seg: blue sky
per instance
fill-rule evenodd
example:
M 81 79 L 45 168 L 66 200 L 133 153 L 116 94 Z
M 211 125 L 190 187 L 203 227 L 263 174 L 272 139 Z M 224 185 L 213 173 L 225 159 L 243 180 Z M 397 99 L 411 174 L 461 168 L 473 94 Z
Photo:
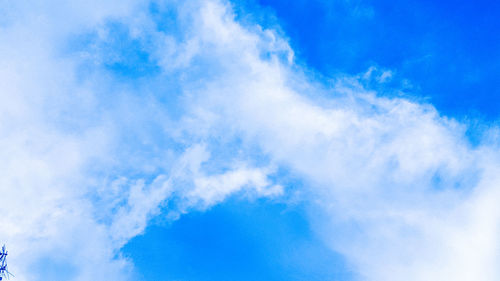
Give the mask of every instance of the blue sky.
M 500 4 L 494 1 L 408 1 L 306 0 L 288 1 L 266 0 L 158 0 L 52 1 L 0 4 L 0 135 L 0 192 L 3 198 L 0 210 L 5 216 L 0 233 L 0 243 L 8 244 L 10 269 L 18 280 L 390 280 L 498 280 L 500 203 L 500 130 L 498 126 L 500 95 L 497 85 L 500 72 Z
M 352 274 L 346 267 L 340 256 L 326 249 L 322 242 L 318 240 L 309 228 L 307 220 L 302 213 L 303 209 L 296 206 L 291 208 L 283 204 L 262 201 L 246 202 L 239 200 L 231 200 L 215 207 L 203 213 L 192 213 L 173 223 L 154 226 L 146 230 L 146 234 L 135 238 L 125 247 L 124 252 L 132 257 L 144 280 L 313 280 L 348 280 Z

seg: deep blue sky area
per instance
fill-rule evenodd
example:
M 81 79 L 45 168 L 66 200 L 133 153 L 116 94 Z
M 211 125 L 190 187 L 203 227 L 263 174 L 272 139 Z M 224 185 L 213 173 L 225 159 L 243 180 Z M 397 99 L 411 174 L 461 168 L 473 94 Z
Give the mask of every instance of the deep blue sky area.
M 395 73 L 394 79 L 401 80 L 406 79 L 413 85 L 411 89 L 405 89 L 409 94 L 417 96 L 436 106 L 443 114 L 460 119 L 471 117 L 493 121 L 499 118 L 500 92 L 498 85 L 500 65 L 500 1 L 430 1 L 426 0 L 392 1 L 351 1 L 299 0 L 293 1 L 271 0 L 249 0 L 239 2 L 248 7 L 263 7 L 267 12 L 275 15 L 278 23 L 289 38 L 299 61 L 327 76 L 342 73 L 354 74 L 366 71 L 372 65 L 391 70 Z
M 141 280 L 294 280 L 350 280 L 352 274 L 340 256 L 329 250 L 315 236 L 310 230 L 305 213 L 301 206 L 290 206 L 272 203 L 266 200 L 249 202 L 234 198 L 205 212 L 192 212 L 165 226 L 156 225 L 149 227 L 144 235 L 134 238 L 122 251 L 133 258 Z

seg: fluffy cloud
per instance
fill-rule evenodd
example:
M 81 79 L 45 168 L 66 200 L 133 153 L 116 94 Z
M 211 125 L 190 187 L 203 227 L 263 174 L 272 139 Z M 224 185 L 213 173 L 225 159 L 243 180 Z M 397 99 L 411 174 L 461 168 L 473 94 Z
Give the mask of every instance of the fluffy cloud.
M 34 1 L 30 3 L 18 3 L 2 7 L 3 22 L 1 26 L 2 54 L 0 73 L 1 94 L 0 123 L 1 162 L 2 226 L 0 230 L 0 240 L 8 245 L 10 252 L 10 268 L 18 280 L 87 280 L 97 278 L 116 280 L 129 280 L 132 264 L 120 255 L 119 250 L 129 239 L 142 232 L 152 216 L 157 215 L 162 205 L 175 196 L 183 208 L 170 211 L 181 213 L 193 208 L 206 209 L 230 194 L 249 188 L 257 196 L 272 196 L 282 191 L 267 179 L 270 170 L 249 165 L 231 166 L 208 173 L 199 166 L 210 160 L 209 153 L 192 137 L 175 136 L 179 126 L 169 119 L 158 101 L 144 93 L 126 89 L 109 70 L 110 63 L 128 63 L 119 45 L 112 45 L 116 30 L 108 30 L 122 24 L 127 33 L 115 40 L 144 40 L 142 33 L 152 33 L 152 29 L 132 31 L 135 25 L 145 29 L 149 21 L 140 17 L 147 15 L 147 6 L 132 2 L 108 3 L 73 2 L 71 6 L 64 2 L 43 3 Z M 111 47 L 115 54 L 106 53 L 104 47 Z
M 343 253 L 362 280 L 495 280 L 500 274 L 494 265 L 498 263 L 498 192 L 500 163 L 496 143 L 472 146 L 465 137 L 466 126 L 442 116 L 431 106 L 396 98 L 385 98 L 364 88 L 357 77 L 337 77 L 329 81 L 322 81 L 294 64 L 292 51 L 283 37 L 256 24 L 242 24 L 236 21 L 229 2 L 215 1 L 163 1 L 148 3 L 122 2 L 74 2 L 71 6 L 60 1 L 11 5 L 0 10 L 5 16 L 0 26 L 1 53 L 0 72 L 0 117 L 2 220 L 0 240 L 8 243 L 12 255 L 11 268 L 19 280 L 59 279 L 70 280 L 106 279 L 129 280 L 132 262 L 120 256 L 120 248 L 131 238 L 143 232 L 152 217 L 166 212 L 178 215 L 193 209 L 203 210 L 233 194 L 252 196 L 280 196 L 287 189 L 271 179 L 277 167 L 285 167 L 306 183 L 303 192 L 309 201 L 311 223 L 333 250 Z M 391 72 L 385 71 L 377 78 L 381 83 L 390 78 Z

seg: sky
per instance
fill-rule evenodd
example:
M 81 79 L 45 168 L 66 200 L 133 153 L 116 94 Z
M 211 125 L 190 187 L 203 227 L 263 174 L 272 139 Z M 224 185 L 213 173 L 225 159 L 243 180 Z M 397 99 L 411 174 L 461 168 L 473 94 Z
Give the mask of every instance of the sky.
M 0 241 L 9 251 L 8 262 L 12 280 L 325 280 L 345 281 L 498 280 L 500 256 L 500 145 L 498 77 L 500 73 L 500 4 L 495 1 L 465 1 L 257 0 L 139 0 L 5 1 L 0 2 Z

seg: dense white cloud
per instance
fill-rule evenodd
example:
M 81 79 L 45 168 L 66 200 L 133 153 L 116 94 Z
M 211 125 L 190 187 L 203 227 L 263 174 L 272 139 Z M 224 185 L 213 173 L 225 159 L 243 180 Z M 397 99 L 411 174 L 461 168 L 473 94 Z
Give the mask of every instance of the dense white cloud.
M 161 132 L 155 137 L 153 131 L 164 126 L 166 131 L 175 132 L 178 126 L 169 126 L 163 109 L 145 95 L 121 88 L 111 75 L 106 75 L 103 64 L 109 57 L 97 44 L 107 44 L 112 34 L 106 33 L 109 20 L 131 27 L 148 22 L 140 18 L 147 12 L 147 6 L 133 2 L 105 3 L 74 2 L 70 5 L 62 1 L 33 3 L 13 3 L 2 7 L 0 80 L 1 90 L 0 116 L 1 176 L 0 182 L 2 225 L 0 229 L 0 240 L 8 245 L 10 270 L 15 273 L 17 280 L 87 280 L 92 279 L 127 280 L 131 278 L 131 263 L 119 255 L 119 248 L 131 238 L 143 231 L 148 221 L 173 194 L 182 201 L 182 210 L 171 210 L 184 213 L 191 208 L 206 208 L 232 193 L 249 187 L 258 196 L 274 195 L 278 190 L 267 179 L 268 170 L 244 165 L 220 173 L 215 170 L 208 174 L 198 166 L 209 160 L 209 156 L 200 145 L 186 138 L 178 140 L 187 150 L 170 148 L 174 141 L 166 143 Z M 77 40 L 96 32 L 98 38 L 88 46 Z M 153 30 L 138 30 L 138 37 Z M 94 72 L 85 74 L 85 67 L 92 67 Z
M 433 107 L 399 98 L 385 98 L 362 87 L 358 81 L 371 75 L 373 70 L 359 77 L 337 77 L 331 81 L 319 81 L 293 63 L 293 53 L 286 41 L 274 32 L 258 26 L 238 24 L 228 2 L 210 1 L 168 1 L 155 3 L 159 14 L 176 18 L 163 25 L 155 19 L 146 3 L 77 1 L 69 5 L 63 1 L 20 3 L 0 9 L 5 16 L 0 26 L 0 44 L 0 115 L 1 173 L 0 182 L 2 223 L 0 240 L 8 243 L 12 254 L 10 263 L 17 280 L 45 280 L 46 267 L 59 269 L 61 280 L 130 279 L 131 262 L 120 256 L 119 249 L 131 238 L 143 232 L 150 219 L 164 211 L 176 214 L 209 207 L 236 193 L 252 196 L 275 196 L 286 193 L 286 189 L 269 178 L 279 166 L 285 167 L 306 183 L 302 193 L 308 194 L 311 221 L 317 231 L 334 250 L 342 253 L 363 280 L 496 280 L 498 276 L 498 205 L 500 157 L 495 142 L 472 147 L 464 137 L 466 126 L 438 114 Z M 385 71 L 374 79 L 382 83 L 391 77 L 391 71 Z M 169 209 L 169 201 L 175 201 L 176 209 Z

